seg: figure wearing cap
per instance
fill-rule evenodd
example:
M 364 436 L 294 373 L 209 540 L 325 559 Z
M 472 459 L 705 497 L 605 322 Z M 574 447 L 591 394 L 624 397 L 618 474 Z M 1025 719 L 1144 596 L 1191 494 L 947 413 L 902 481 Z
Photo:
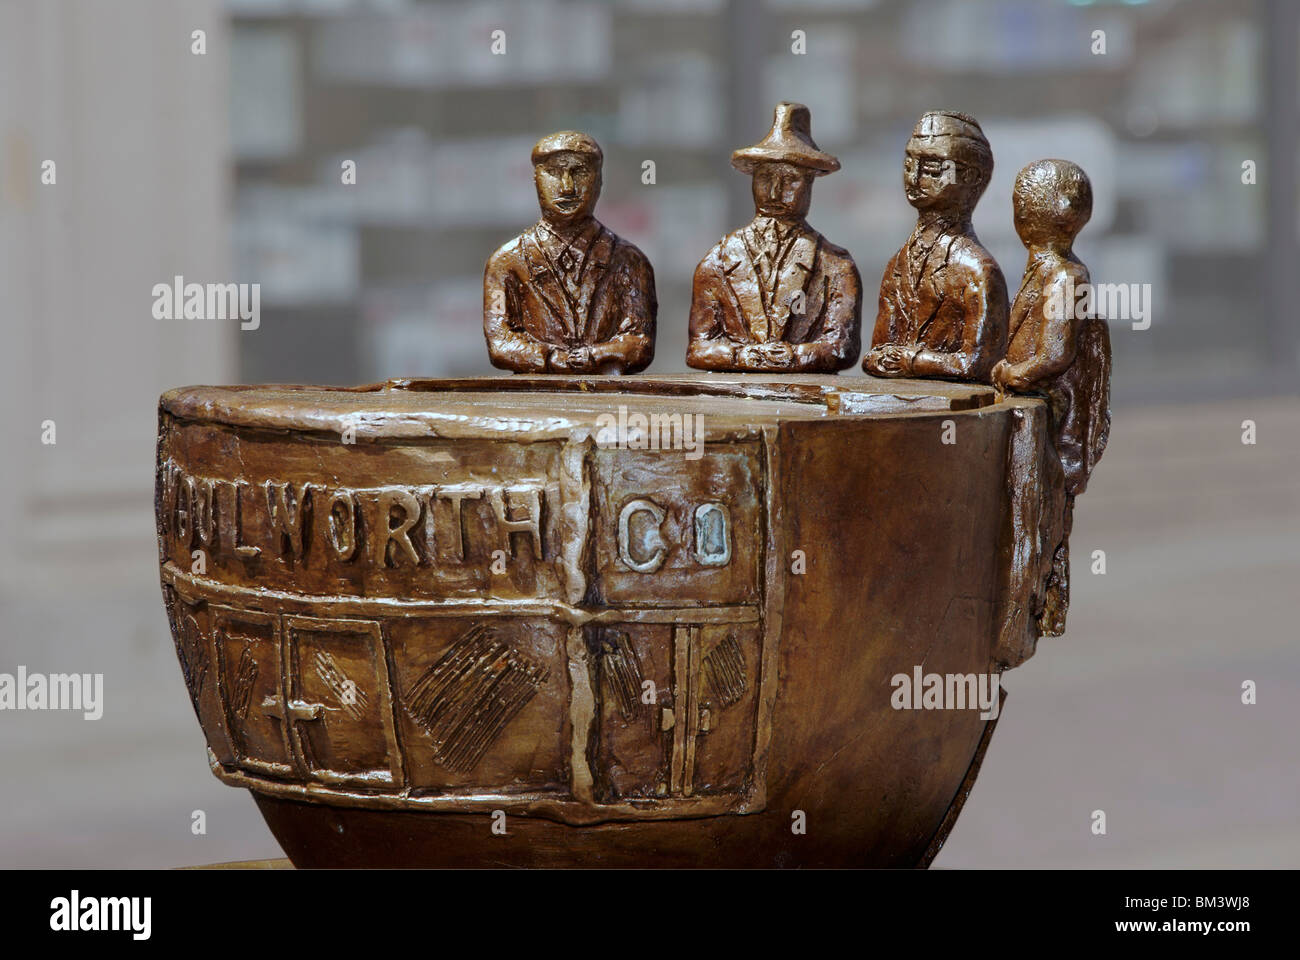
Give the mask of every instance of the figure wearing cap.
M 991 370 L 1005 350 L 1009 310 L 1005 279 L 993 256 L 980 244 L 971 224 L 972 213 L 991 177 L 993 162 L 990 146 L 976 120 L 964 114 L 936 111 L 923 114 L 907 144 L 904 171 L 906 198 L 918 212 L 917 228 L 885 268 L 880 290 L 878 312 L 871 345 L 862 363 L 866 372 L 883 377 L 928 377 L 989 382 Z
M 857 268 L 846 250 L 829 242 L 806 222 L 814 178 L 840 169 L 838 159 L 821 151 L 811 137 L 809 109 L 804 105 L 784 102 L 777 106 L 771 131 L 759 144 L 732 153 L 732 166 L 752 176 L 756 216 L 748 225 L 725 236 L 700 262 L 694 276 L 687 364 L 696 368 L 725 371 L 812 372 L 832 373 L 853 365 L 860 351 L 861 285 Z
M 563 131 L 542 138 L 531 152 L 541 216 L 536 224 L 497 250 L 487 262 L 484 279 L 484 329 L 492 365 L 518 372 L 636 373 L 653 360 L 657 304 L 652 267 L 641 251 L 612 233 L 592 216 L 601 189 L 602 152 L 594 140 L 581 132 Z

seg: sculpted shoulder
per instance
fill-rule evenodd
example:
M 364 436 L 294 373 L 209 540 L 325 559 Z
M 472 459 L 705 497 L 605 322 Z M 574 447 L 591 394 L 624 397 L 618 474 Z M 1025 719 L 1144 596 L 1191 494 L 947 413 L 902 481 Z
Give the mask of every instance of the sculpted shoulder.
M 972 279 L 993 276 L 1002 279 L 1003 275 L 999 264 L 989 251 L 974 237 L 962 235 L 956 238 L 951 246 L 947 260 L 948 270 L 956 269 Z
M 644 253 L 635 245 L 612 231 L 609 231 L 615 242 L 613 257 L 616 263 L 634 271 L 640 271 L 653 272 L 652 265 Z
M 730 249 L 733 257 L 738 255 L 744 248 L 740 238 L 741 230 L 737 230 L 724 235 L 718 242 L 713 245 L 697 265 L 696 273 L 716 272 L 720 274 L 724 272 L 723 259 L 723 252 Z
M 518 264 L 522 263 L 522 243 L 531 232 L 530 228 L 501 246 L 489 257 L 484 271 L 489 274 L 507 269 Z
M 822 266 L 827 273 L 851 273 L 856 276 L 858 272 L 856 264 L 848 250 L 829 241 L 819 234 L 821 241 L 820 255 L 823 261 Z
M 1090 274 L 1088 268 L 1083 263 L 1076 260 L 1062 260 L 1056 269 L 1059 274 L 1068 278 L 1072 281 L 1076 288 L 1084 284 L 1090 283 Z

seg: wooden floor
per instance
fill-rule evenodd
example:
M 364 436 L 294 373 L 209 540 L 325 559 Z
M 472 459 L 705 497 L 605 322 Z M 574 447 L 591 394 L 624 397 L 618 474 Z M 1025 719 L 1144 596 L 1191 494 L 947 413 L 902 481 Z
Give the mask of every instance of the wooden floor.
M 1004 679 L 1010 695 L 974 790 L 935 867 L 1300 867 L 1300 639 L 1296 612 L 1300 578 L 1300 403 L 1284 400 L 1117 411 L 1111 444 L 1075 514 L 1073 595 L 1067 637 L 1043 641 L 1036 656 Z M 163 614 L 153 543 L 144 536 L 80 581 L 75 598 L 32 590 L 0 594 L 5 669 L 103 671 L 106 685 L 106 714 L 96 722 L 62 714 L 7 713 L 0 727 L 0 867 L 171 867 L 283 859 L 248 795 L 220 785 L 207 769 L 201 736 L 182 685 Z M 1241 421 L 1250 418 L 1258 425 L 1255 446 L 1241 444 Z M 1258 704 L 1241 705 L 1241 684 L 1250 679 L 1258 685 Z M 1092 551 L 1105 550 L 1106 575 L 1089 573 Z M 1107 815 L 1104 837 L 1089 831 L 1095 809 Z

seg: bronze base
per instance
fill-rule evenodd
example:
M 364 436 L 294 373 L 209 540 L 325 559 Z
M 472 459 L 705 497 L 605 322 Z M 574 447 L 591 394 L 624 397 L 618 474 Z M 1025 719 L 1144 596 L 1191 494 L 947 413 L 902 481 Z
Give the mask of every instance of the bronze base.
M 217 777 L 251 791 L 273 832 L 297 867 L 914 867 L 932 861 L 968 795 L 994 724 L 976 707 L 899 706 L 892 696 L 899 675 L 993 676 L 1033 652 L 1033 613 L 1055 541 L 1039 525 L 1055 488 L 1042 401 L 998 398 L 989 387 L 845 377 L 697 376 L 404 382 L 352 390 L 270 387 L 190 388 L 165 395 L 160 416 L 158 510 L 162 578 L 178 653 Z M 703 415 L 707 434 L 700 454 L 605 444 L 594 427 L 622 406 L 624 415 Z

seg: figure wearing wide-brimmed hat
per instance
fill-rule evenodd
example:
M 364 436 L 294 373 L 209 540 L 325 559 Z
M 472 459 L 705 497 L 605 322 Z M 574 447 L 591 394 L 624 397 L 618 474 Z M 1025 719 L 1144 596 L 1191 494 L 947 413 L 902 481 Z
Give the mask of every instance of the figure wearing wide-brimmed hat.
M 602 152 L 592 137 L 573 131 L 563 131 L 541 138 L 531 152 L 542 219 L 494 253 L 487 263 L 484 279 L 484 329 L 492 364 L 518 372 L 583 372 L 609 374 L 633 373 L 645 368 L 653 358 L 657 306 L 653 270 L 641 251 L 603 226 L 592 214 L 601 189 Z
M 759 143 L 732 153 L 733 167 L 752 176 L 756 216 L 748 225 L 725 236 L 699 263 L 694 278 L 687 363 L 692 367 L 722 371 L 835 372 L 855 363 L 860 350 L 861 284 L 856 266 L 846 250 L 829 242 L 806 223 L 814 178 L 840 169 L 838 160 L 818 148 L 811 135 L 809 109 L 802 104 L 778 103 L 771 131 Z
M 993 365 L 1002 358 L 1006 344 L 1009 307 L 1005 279 L 993 256 L 980 244 L 971 224 L 972 211 L 991 178 L 994 158 L 978 122 L 965 114 L 935 110 L 921 116 L 907 144 L 903 181 L 908 201 L 918 212 L 918 223 L 909 239 L 888 263 L 881 282 L 878 311 L 871 344 L 862 364 L 867 373 L 885 377 L 930 377 L 988 382 Z

